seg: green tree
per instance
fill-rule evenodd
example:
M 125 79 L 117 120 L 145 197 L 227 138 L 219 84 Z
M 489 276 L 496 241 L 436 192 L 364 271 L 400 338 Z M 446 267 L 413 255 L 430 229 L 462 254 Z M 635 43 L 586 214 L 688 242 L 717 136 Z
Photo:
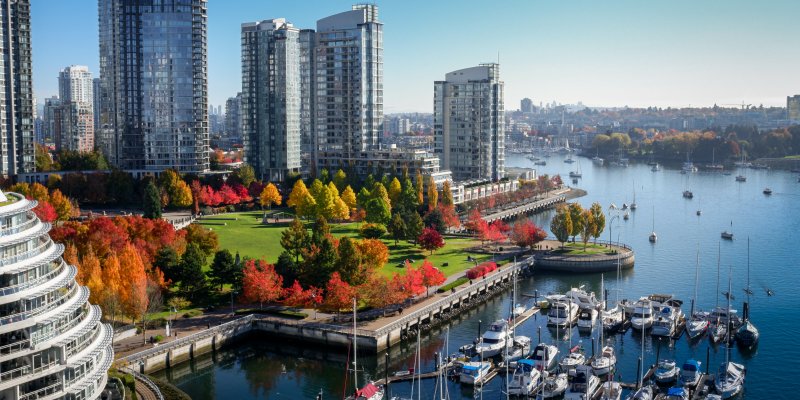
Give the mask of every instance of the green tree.
M 568 204 L 568 206 L 570 217 L 572 224 L 569 235 L 572 236 L 572 241 L 575 242 L 576 236 L 582 234 L 584 226 L 583 210 L 580 204 L 576 202 Z
M 134 182 L 132 176 L 128 173 L 120 169 L 114 168 L 111 172 L 108 181 L 107 188 L 107 192 L 112 201 L 118 202 L 116 204 L 124 205 L 134 203 Z
M 343 280 L 354 286 L 363 283 L 367 278 L 361 273 L 362 267 L 362 256 L 354 240 L 348 237 L 345 237 L 340 240 L 338 250 L 338 259 L 336 263 L 335 269 L 340 275 Z
M 568 206 L 562 205 L 557 208 L 556 213 L 551 221 L 550 230 L 563 245 L 568 239 L 572 230 L 572 223 Z
M 329 188 L 318 179 L 315 179 L 310 187 L 309 191 L 315 202 L 315 209 L 314 216 L 323 216 L 327 219 L 331 219 L 334 209 L 334 198 L 333 193 L 330 192 Z
M 337 259 L 337 253 L 331 241 L 328 237 L 324 237 L 319 245 L 313 245 L 304 250 L 303 261 L 301 268 L 301 283 L 305 286 L 323 287 L 329 279 L 335 267 Z
M 402 192 L 402 186 L 399 180 L 395 177 L 391 182 L 388 189 L 388 193 L 390 201 L 396 207 L 400 199 Z
M 416 243 L 417 239 L 421 234 L 424 228 L 424 223 L 418 212 L 410 212 L 404 219 L 406 223 L 405 237 L 406 241 Z
M 292 255 L 287 251 L 283 251 L 280 255 L 275 265 L 275 270 L 279 275 L 283 277 L 283 281 L 286 286 L 289 282 L 293 282 L 300 277 L 297 270 L 298 263 L 292 259 Z
M 406 236 L 406 225 L 403 219 L 399 213 L 395 213 L 387 227 L 393 238 L 395 242 L 395 246 L 397 246 L 398 242 Z
M 250 184 L 256 180 L 255 172 L 253 167 L 247 164 L 244 164 L 236 170 L 235 173 L 236 176 L 244 187 L 246 188 L 250 186 Z
M 372 197 L 370 191 L 364 187 L 362 187 L 359 191 L 357 195 L 357 205 L 363 208 L 367 207 L 366 206 L 366 204 Z
M 584 246 L 584 252 L 586 249 L 588 241 L 592 234 L 594 225 L 593 216 L 592 211 L 587 209 L 582 211 L 580 216 L 581 222 L 581 235 Z
M 223 284 L 232 284 L 236 266 L 233 255 L 226 248 L 215 253 L 208 275 L 212 283 L 218 286 L 221 291 Z
M 197 244 L 190 243 L 185 252 L 181 258 L 180 267 L 180 280 L 182 289 L 188 296 L 191 299 L 206 289 L 206 277 L 202 270 L 206 262 L 206 256 Z
M 148 182 L 148 183 L 145 189 L 143 207 L 144 217 L 151 219 L 161 219 L 162 208 L 159 190 L 158 189 L 152 180 Z
M 35 155 L 35 165 L 36 171 L 41 172 L 45 172 L 50 171 L 54 169 L 54 164 L 49 152 L 46 147 L 38 143 L 34 143 Z
M 166 280 L 177 282 L 181 275 L 179 268 L 180 259 L 175 249 L 169 246 L 164 246 L 156 252 L 153 262 L 153 266 L 159 268 L 162 272 Z
M 366 221 L 372 223 L 387 224 L 391 217 L 390 208 L 385 200 L 380 197 L 376 197 L 369 200 L 366 204 L 365 210 L 366 212 Z
M 330 227 L 326 219 L 323 215 L 319 215 L 316 219 L 312 231 L 312 243 L 319 244 L 330 235 Z
M 392 204 L 391 200 L 387 191 L 384 185 L 380 183 L 376 183 L 373 188 L 371 192 L 371 198 L 379 198 L 384 200 L 386 204 L 391 211 Z
M 595 201 L 590 208 L 592 216 L 591 222 L 592 228 L 591 235 L 596 241 L 605 228 L 606 220 L 601 204 Z
M 288 254 L 294 257 L 295 263 L 299 263 L 300 257 L 302 253 L 302 249 L 308 245 L 309 241 L 308 233 L 303 224 L 298 218 L 295 218 L 286 230 L 281 233 L 281 239 L 280 241 L 281 245 Z
M 425 226 L 436 230 L 440 234 L 444 234 L 447 228 L 444 218 L 441 211 L 437 208 L 427 213 L 423 219 Z
M 337 188 L 340 192 L 344 190 L 347 185 L 347 176 L 345 172 L 341 169 L 339 169 L 335 174 L 332 180 L 332 182 Z

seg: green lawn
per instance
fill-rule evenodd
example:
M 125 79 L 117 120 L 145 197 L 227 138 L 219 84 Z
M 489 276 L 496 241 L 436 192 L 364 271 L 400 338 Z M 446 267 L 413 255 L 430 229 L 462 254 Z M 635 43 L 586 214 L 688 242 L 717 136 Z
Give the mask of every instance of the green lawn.
M 242 257 L 262 258 L 273 264 L 283 250 L 280 244 L 281 233 L 288 224 L 277 224 L 261 225 L 262 211 L 226 214 L 215 217 L 204 218 L 197 223 L 213 230 L 218 234 L 220 248 L 225 248 L 235 254 L 237 250 Z M 396 247 L 393 240 L 382 240 L 389 248 L 390 256 L 380 273 L 387 276 L 404 271 L 396 266 L 408 258 L 416 266 L 427 258 L 448 276 L 474 266 L 474 262 L 466 262 L 467 255 L 482 261 L 490 259 L 490 255 L 469 253 L 465 250 L 478 244 L 476 240 L 461 238 L 446 238 L 444 247 L 432 255 L 405 241 L 400 241 Z M 334 236 L 341 237 L 347 236 L 358 237 L 358 223 L 347 223 L 345 224 L 331 224 L 331 231 Z
M 562 248 L 564 249 L 555 250 L 554 253 L 558 253 L 566 255 L 587 255 L 610 254 L 614 254 L 613 250 L 611 250 L 606 247 L 602 245 L 588 243 L 584 251 L 584 244 L 581 242 L 577 243 L 568 243 Z

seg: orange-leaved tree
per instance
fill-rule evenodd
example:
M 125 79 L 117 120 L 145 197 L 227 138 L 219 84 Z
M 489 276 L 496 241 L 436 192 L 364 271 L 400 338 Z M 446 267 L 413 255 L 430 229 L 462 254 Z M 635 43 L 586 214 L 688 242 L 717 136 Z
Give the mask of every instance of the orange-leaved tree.
M 281 205 L 281 196 L 276 186 L 272 183 L 268 183 L 264 188 L 260 194 L 259 198 L 259 202 L 262 207 L 266 207 L 269 209 L 273 205 Z
M 251 303 L 256 302 L 260 303 L 260 308 L 263 308 L 263 303 L 275 301 L 279 299 L 282 293 L 283 281 L 283 277 L 276 273 L 273 265 L 261 260 L 248 260 L 245 264 L 243 271 L 243 296 L 244 300 Z
M 434 267 L 432 263 L 426 259 L 422 262 L 424 263 L 418 268 L 422 276 L 422 283 L 426 289 L 426 296 L 429 295 L 428 291 L 431 286 L 441 285 L 446 279 L 445 275 L 438 268 Z

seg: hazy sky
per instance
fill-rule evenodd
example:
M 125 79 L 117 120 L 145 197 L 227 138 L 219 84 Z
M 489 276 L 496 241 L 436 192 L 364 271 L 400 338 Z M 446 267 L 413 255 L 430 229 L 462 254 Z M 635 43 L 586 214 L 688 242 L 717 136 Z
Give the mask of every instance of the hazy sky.
M 591 106 L 700 106 L 741 103 L 785 106 L 787 95 L 800 93 L 800 47 L 798 43 L 800 0 L 751 1 L 727 0 L 615 1 L 535 0 L 379 0 L 379 18 L 384 24 L 384 109 L 386 113 L 406 111 L 432 112 L 433 83 L 450 71 L 500 59 L 502 77 L 506 86 L 506 109 L 517 109 L 521 98 L 530 97 L 536 102 L 575 103 L 579 101 Z M 299 28 L 315 28 L 316 20 L 351 8 L 352 1 L 330 0 L 208 0 L 208 30 L 209 102 L 218 106 L 241 89 L 240 23 L 284 16 Z M 98 77 L 97 0 L 32 0 L 33 83 L 38 100 L 57 94 L 57 71 L 70 64 L 85 64 Z

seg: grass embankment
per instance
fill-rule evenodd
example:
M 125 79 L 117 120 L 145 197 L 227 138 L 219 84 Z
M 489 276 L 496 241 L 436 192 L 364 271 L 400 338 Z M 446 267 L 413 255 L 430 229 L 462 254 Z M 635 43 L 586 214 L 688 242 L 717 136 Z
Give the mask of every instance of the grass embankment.
M 551 251 L 555 254 L 570 255 L 611 255 L 616 254 L 615 250 L 606 247 L 602 245 L 588 243 L 584 249 L 584 243 L 567 243 L 561 248 Z
M 271 263 L 275 263 L 283 249 L 280 244 L 281 234 L 289 223 L 272 223 L 265 225 L 261 223 L 263 215 L 261 211 L 234 213 L 205 218 L 196 223 L 216 231 L 218 236 L 220 248 L 227 249 L 233 253 L 239 252 L 240 256 L 266 260 Z M 460 272 L 474 266 L 474 262 L 467 262 L 467 254 L 481 262 L 491 258 L 489 255 L 469 253 L 467 249 L 480 243 L 470 238 L 446 238 L 444 247 L 438 250 L 431 255 L 408 242 L 401 241 L 396 245 L 388 237 L 382 240 L 389 249 L 389 259 L 379 273 L 390 277 L 394 272 L 403 271 L 397 266 L 408 258 L 415 266 L 427 258 L 447 276 Z M 337 237 L 359 237 L 358 230 L 360 223 L 346 223 L 344 224 L 331 224 L 331 233 Z

